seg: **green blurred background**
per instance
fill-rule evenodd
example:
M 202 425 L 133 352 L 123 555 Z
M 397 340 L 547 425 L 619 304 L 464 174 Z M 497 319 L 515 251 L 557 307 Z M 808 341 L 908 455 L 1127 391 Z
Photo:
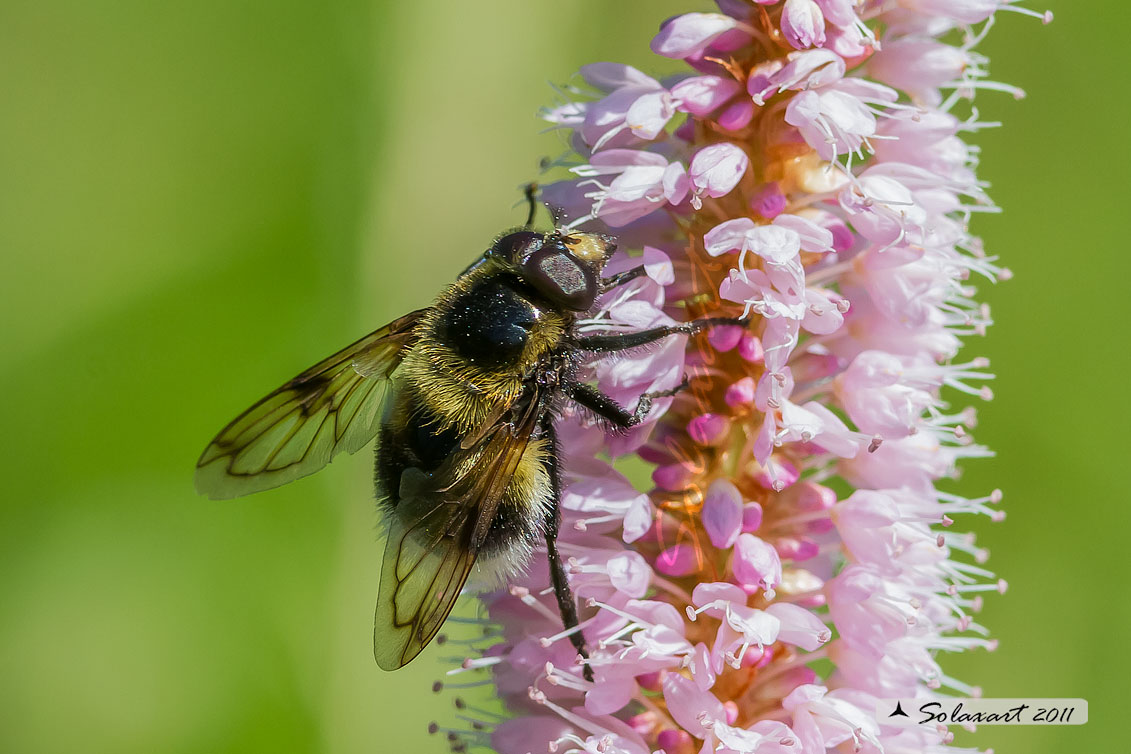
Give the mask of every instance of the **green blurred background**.
M 191 490 L 192 463 L 212 432 L 259 395 L 331 350 L 428 299 L 475 255 L 498 228 L 521 221 L 517 185 L 535 176 L 538 158 L 560 152 L 560 137 L 543 133 L 533 113 L 581 63 L 613 58 L 660 72 L 646 45 L 659 21 L 695 2 L 417 2 L 210 0 L 184 4 L 97 0 L 0 1 L 0 293 L 3 492 L 0 501 L 0 752 L 339 752 L 444 751 L 441 740 L 426 740 L 426 721 L 449 714 L 428 688 L 441 671 L 434 651 L 395 676 L 376 669 L 369 644 L 379 554 L 365 453 L 281 490 L 239 501 L 207 502 Z M 1124 3 L 1108 0 L 1060 9 L 1052 27 L 1005 13 L 986 46 L 995 78 L 1025 86 L 1028 100 L 981 96 L 982 115 L 1008 127 L 981 134 L 982 171 L 1005 215 L 978 218 L 976 228 L 1017 275 L 988 294 L 999 325 L 971 349 L 994 359 L 997 398 L 983 409 L 978 436 L 1001 455 L 969 466 L 963 490 L 1006 489 L 1007 522 L 982 528 L 992 567 L 1012 583 L 1007 596 L 990 598 L 983 617 L 1003 643 L 998 651 L 957 657 L 946 667 L 992 696 L 1087 697 L 1093 720 L 1082 728 L 986 728 L 964 741 L 1003 752 L 1116 751 L 1128 668 L 1128 506 L 1125 499 L 1128 407 L 1125 304 L 1114 285 L 1129 276 L 1122 205 L 1128 198 L 1129 46 L 1097 32 L 1131 20 Z

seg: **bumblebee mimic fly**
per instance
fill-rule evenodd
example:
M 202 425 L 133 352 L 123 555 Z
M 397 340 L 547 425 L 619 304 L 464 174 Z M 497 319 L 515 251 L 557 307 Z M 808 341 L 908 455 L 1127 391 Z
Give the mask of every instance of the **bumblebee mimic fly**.
M 602 354 L 640 347 L 676 334 L 691 334 L 717 324 L 743 324 L 743 319 L 711 318 L 628 333 L 583 335 L 575 327 L 602 294 L 645 274 L 642 266 L 606 278 L 602 270 L 616 246 L 610 236 L 559 229 L 544 233 L 532 230 L 535 203 L 530 191 L 531 214 L 526 226 L 504 233 L 429 306 L 400 317 L 294 377 L 233 420 L 210 442 L 196 464 L 196 490 L 214 499 L 231 498 L 273 488 L 320 470 L 339 452 L 353 453 L 375 439 L 375 489 L 387 533 L 374 626 L 374 654 L 380 668 L 393 671 L 415 658 L 439 631 L 473 570 L 479 580 L 500 580 L 521 571 L 538 544 L 546 546 L 552 583 L 565 628 L 577 627 L 579 618 L 556 543 L 560 519 L 561 476 L 554 416 L 561 405 L 571 401 L 616 428 L 629 428 L 644 420 L 656 398 L 676 392 L 644 393 L 631 411 L 577 377 L 581 364 Z M 582 632 L 569 635 L 580 655 L 588 657 Z

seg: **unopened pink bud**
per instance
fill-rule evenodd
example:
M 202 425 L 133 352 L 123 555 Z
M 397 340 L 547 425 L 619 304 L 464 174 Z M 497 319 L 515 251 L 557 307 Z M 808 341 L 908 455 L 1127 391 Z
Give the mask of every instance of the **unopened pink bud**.
M 767 219 L 773 219 L 782 213 L 786 207 L 786 199 L 777 182 L 772 182 L 763 185 L 755 191 L 750 203 L 751 209 Z
M 728 406 L 734 408 L 747 407 L 753 404 L 755 395 L 756 385 L 752 377 L 745 377 L 740 380 L 730 385 L 725 392 L 725 400 Z
M 760 528 L 763 518 L 763 510 L 761 505 L 755 501 L 745 504 L 743 511 L 742 526 L 742 532 L 755 532 Z
M 692 419 L 688 424 L 687 430 L 689 435 L 695 443 L 704 446 L 713 446 L 725 440 L 730 428 L 730 420 L 724 416 L 712 413 L 706 413 Z
M 764 353 L 761 341 L 756 337 L 746 333 L 738 346 L 738 354 L 745 360 L 751 363 L 756 363 L 761 364 L 764 360 Z
M 687 488 L 697 475 L 695 470 L 685 463 L 673 463 L 656 467 L 652 473 L 652 479 L 656 486 L 661 489 L 673 492 L 681 491 Z
M 742 340 L 745 333 L 744 329 L 739 326 L 722 326 L 711 329 L 708 335 L 708 339 L 713 349 L 719 352 L 727 352 L 737 347 Z

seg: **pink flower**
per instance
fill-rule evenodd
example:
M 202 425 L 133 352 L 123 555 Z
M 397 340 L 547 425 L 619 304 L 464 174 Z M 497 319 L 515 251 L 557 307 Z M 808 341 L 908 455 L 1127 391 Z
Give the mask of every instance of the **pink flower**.
M 655 53 L 673 58 L 686 58 L 699 53 L 725 33 L 739 27 L 738 21 L 732 17 L 722 14 L 700 13 L 687 13 L 673 18 L 664 23 L 658 35 L 653 39 L 651 47 Z
M 673 97 L 659 82 L 630 66 L 607 63 L 585 65 L 580 72 L 589 84 L 606 93 L 605 97 L 584 107 L 572 106 L 581 117 L 579 132 L 585 143 L 595 150 L 605 147 L 629 144 L 637 140 L 652 140 L 660 133 L 674 113 Z
M 744 97 L 737 97 L 743 88 L 732 78 L 721 76 L 693 76 L 672 87 L 672 95 L 675 99 L 676 109 L 694 115 L 707 115 L 725 107 L 718 115 L 718 124 L 728 131 L 740 130 L 754 117 L 754 104 Z
M 661 83 L 631 67 L 604 63 L 584 67 L 582 76 L 600 95 L 546 112 L 547 119 L 574 132 L 574 177 L 545 188 L 573 225 L 616 233 L 620 248 L 607 274 L 642 265 L 647 274 L 604 295 L 580 326 L 585 331 L 643 329 L 695 317 L 746 315 L 750 322 L 584 365 L 584 376 L 628 408 L 645 392 L 675 388 L 686 374 L 689 388 L 658 402 L 641 426 L 626 434 L 608 433 L 581 411 L 565 405 L 557 427 L 564 456 L 560 543 L 582 622 L 576 630 L 564 630 L 543 557 L 505 588 L 483 595 L 485 635 L 466 644 L 470 657 L 457 669 L 492 681 L 513 718 L 502 723 L 471 717 L 473 730 L 452 740 L 493 746 L 503 754 L 539 753 L 822 754 L 827 751 L 940 751 L 949 740 L 935 729 L 881 727 L 872 715 L 875 698 L 973 691 L 941 669 L 939 650 L 994 649 L 975 619 L 984 593 L 1006 588 L 983 564 L 988 555 L 954 525 L 971 514 L 1001 520 L 1000 491 L 969 499 L 937 488 L 966 459 L 990 455 L 970 439 L 974 410 L 944 403 L 944 394 L 990 399 L 985 359 L 956 360 L 964 340 L 983 334 L 991 321 L 971 283 L 1008 277 L 968 228 L 973 213 L 995 209 L 974 173 L 976 152 L 962 140 L 980 124 L 954 115 L 954 104 L 984 89 L 1010 89 L 985 80 L 984 59 L 973 49 L 986 27 L 971 33 L 960 48 L 950 44 L 955 26 L 983 23 L 997 10 L 1026 11 L 1005 0 L 899 0 L 895 4 L 831 0 L 718 0 L 720 13 L 688 13 L 666 21 L 652 42 L 653 52 L 688 63 L 688 75 Z M 651 489 L 637 489 L 618 468 L 627 455 L 651 467 Z M 580 658 L 568 639 L 580 629 L 590 657 Z
M 651 213 L 664 203 L 679 204 L 687 195 L 690 184 L 684 166 L 678 162 L 670 163 L 661 155 L 645 151 L 624 149 L 609 149 L 593 155 L 589 164 L 574 168 L 572 172 L 592 180 L 580 182 L 579 187 L 596 187 L 583 195 L 593 201 L 592 216 L 603 220 L 611 227 L 618 227 Z
M 807 143 L 814 148 L 822 159 L 831 160 L 839 155 L 851 152 L 859 153 L 863 144 L 877 132 L 876 105 L 895 103 L 898 96 L 896 91 L 878 84 L 858 79 L 843 79 L 826 87 L 803 92 L 791 100 L 786 112 L 786 121 L 797 128 Z
M 825 39 L 825 20 L 820 7 L 814 0 L 785 0 L 782 16 L 782 32 L 791 45 L 798 49 L 823 46 Z
M 914 101 L 933 106 L 940 105 L 942 98 L 939 88 L 949 82 L 959 81 L 970 59 L 965 51 L 931 38 L 903 37 L 886 43 L 869 61 L 869 71 L 881 82 L 907 92 Z
M 724 196 L 734 189 L 748 168 L 749 160 L 745 152 L 734 144 L 724 142 L 706 147 L 695 154 L 690 164 L 689 175 L 692 188 L 692 205 L 696 210 L 702 207 L 701 196 L 716 198 Z

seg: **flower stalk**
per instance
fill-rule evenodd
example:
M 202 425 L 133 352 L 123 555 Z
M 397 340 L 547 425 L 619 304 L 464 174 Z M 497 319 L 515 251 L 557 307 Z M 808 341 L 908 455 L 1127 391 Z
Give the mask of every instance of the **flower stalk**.
M 992 321 L 973 284 L 1010 277 L 968 229 L 974 214 L 998 211 L 975 174 L 978 153 L 963 138 L 989 126 L 969 104 L 978 90 L 1021 91 L 987 79 L 986 59 L 976 51 L 999 10 L 1035 14 L 1004 0 L 718 0 L 719 13 L 687 13 L 666 21 L 651 44 L 654 53 L 686 62 L 687 71 L 661 81 L 629 66 L 601 62 L 581 69 L 587 87 L 544 114 L 572 139 L 571 178 L 545 188 L 545 198 L 580 227 L 616 234 L 621 248 L 608 274 L 644 264 L 648 275 L 605 295 L 587 330 L 641 329 L 706 316 L 749 316 L 751 328 L 725 327 L 616 360 L 595 360 L 588 376 L 626 407 L 644 392 L 670 390 L 687 375 L 689 388 L 660 402 L 642 427 L 616 436 L 568 407 L 559 424 L 566 473 L 560 541 L 591 653 L 578 658 L 560 621 L 543 562 L 505 589 L 481 597 L 493 631 L 456 673 L 490 678 L 514 718 L 468 717 L 471 730 L 448 732 L 454 749 L 488 746 L 503 754 L 595 752 L 625 754 L 888 752 L 940 752 L 952 739 L 945 729 L 888 727 L 872 713 L 877 698 L 980 693 L 942 668 L 940 654 L 996 646 L 976 619 L 984 593 L 1006 588 L 983 564 L 988 554 L 952 525 L 970 514 L 1002 519 L 999 490 L 971 500 L 936 488 L 965 459 L 990 455 L 970 438 L 975 412 L 956 401 L 991 398 L 987 360 L 956 358 L 963 339 L 983 334 Z M 633 455 L 650 464 L 652 488 L 643 494 L 618 470 L 618 460 Z

